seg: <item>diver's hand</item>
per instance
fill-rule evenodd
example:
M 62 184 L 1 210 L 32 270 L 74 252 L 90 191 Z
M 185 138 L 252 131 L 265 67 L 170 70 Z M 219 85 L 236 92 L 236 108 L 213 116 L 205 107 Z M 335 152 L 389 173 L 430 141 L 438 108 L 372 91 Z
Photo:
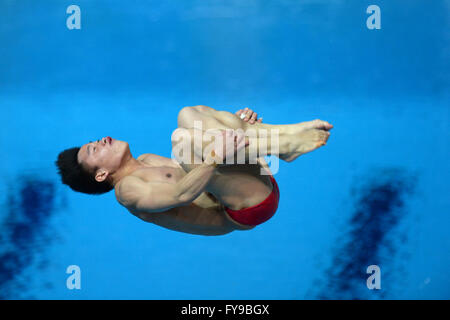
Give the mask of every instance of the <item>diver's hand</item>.
M 253 124 L 256 122 L 261 123 L 262 121 L 262 117 L 258 119 L 257 117 L 257 113 L 248 108 L 244 108 L 246 109 L 240 109 L 240 110 L 236 112 L 236 115 L 242 119 L 243 119 L 243 121 Z

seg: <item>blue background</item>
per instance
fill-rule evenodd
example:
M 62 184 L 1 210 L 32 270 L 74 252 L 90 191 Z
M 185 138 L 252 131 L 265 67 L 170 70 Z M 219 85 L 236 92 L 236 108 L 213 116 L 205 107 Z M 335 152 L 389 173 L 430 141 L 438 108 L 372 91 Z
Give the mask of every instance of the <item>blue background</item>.
M 0 128 L 0 299 L 450 299 L 449 178 L 449 109 L 450 1 L 338 1 L 208 1 L 61 1 L 1 0 L 0 5 L 0 103 L 2 124 Z M 72 192 L 60 183 L 54 164 L 59 151 L 108 135 L 129 142 L 134 157 L 147 152 L 170 157 L 170 135 L 176 127 L 176 114 L 182 107 L 201 104 L 232 112 L 249 106 L 271 124 L 293 123 L 318 118 L 331 122 L 334 126 L 328 145 L 291 163 L 282 162 L 276 177 L 281 193 L 279 210 L 271 220 L 249 232 L 233 232 L 216 238 L 177 233 L 139 220 L 116 203 L 113 193 L 97 197 Z M 373 264 L 381 266 L 381 290 L 366 289 L 366 267 Z M 66 267 L 77 264 L 81 269 L 81 290 L 66 289 Z M 81 30 L 68 30 L 66 8 L 73 3 L 81 7 Z M 366 8 L 373 3 L 381 8 L 381 30 L 368 30 Z

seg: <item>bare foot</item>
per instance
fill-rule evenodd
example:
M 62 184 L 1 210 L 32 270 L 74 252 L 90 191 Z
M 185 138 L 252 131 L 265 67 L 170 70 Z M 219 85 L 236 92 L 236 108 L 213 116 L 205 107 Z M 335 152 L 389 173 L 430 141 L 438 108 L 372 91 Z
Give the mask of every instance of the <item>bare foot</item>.
M 287 136 L 288 144 L 288 152 L 279 155 L 279 158 L 288 162 L 292 162 L 301 155 L 305 154 L 325 145 L 330 135 L 330 131 L 333 127 L 331 124 L 325 121 L 319 120 L 312 120 L 314 121 L 303 122 L 296 125 Z
M 332 129 L 334 127 L 329 122 L 318 119 L 310 121 L 304 122 L 302 122 L 297 124 L 299 129 L 318 129 L 327 131 Z

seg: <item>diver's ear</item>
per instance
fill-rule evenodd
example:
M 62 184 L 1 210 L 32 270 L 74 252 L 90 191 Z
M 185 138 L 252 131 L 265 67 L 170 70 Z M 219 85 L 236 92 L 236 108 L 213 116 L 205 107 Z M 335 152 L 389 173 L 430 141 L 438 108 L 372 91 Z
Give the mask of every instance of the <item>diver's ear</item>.
M 109 174 L 109 172 L 103 169 L 98 169 L 95 176 L 95 180 L 98 182 L 102 182 L 105 181 Z

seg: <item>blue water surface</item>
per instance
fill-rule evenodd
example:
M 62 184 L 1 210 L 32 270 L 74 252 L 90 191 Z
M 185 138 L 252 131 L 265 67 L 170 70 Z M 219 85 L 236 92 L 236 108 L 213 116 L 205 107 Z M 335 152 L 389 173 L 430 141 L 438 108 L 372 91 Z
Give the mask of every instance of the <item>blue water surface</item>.
M 449 103 L 450 3 L 443 0 L 309 1 L 104 1 L 0 1 L 0 106 L 2 114 L 0 130 L 0 202 L 0 299 L 450 299 L 450 226 Z M 181 107 L 201 104 L 232 112 L 249 106 L 271 124 L 291 123 L 321 118 L 335 125 L 327 145 L 290 163 L 282 162 L 276 176 L 281 195 L 279 208 L 274 218 L 250 231 L 210 237 L 174 232 L 139 220 L 117 203 L 112 192 L 98 197 L 76 193 L 61 184 L 54 163 L 59 152 L 108 135 L 129 142 L 134 157 L 147 152 L 170 157 L 170 136 L 177 125 L 176 116 Z M 73 3 L 81 8 L 81 30 L 68 30 L 66 8 Z M 373 3 L 381 9 L 381 30 L 368 30 L 366 8 Z M 381 290 L 368 290 L 366 267 L 377 264 L 381 270 Z M 68 290 L 66 268 L 72 264 L 81 268 L 81 290 Z

